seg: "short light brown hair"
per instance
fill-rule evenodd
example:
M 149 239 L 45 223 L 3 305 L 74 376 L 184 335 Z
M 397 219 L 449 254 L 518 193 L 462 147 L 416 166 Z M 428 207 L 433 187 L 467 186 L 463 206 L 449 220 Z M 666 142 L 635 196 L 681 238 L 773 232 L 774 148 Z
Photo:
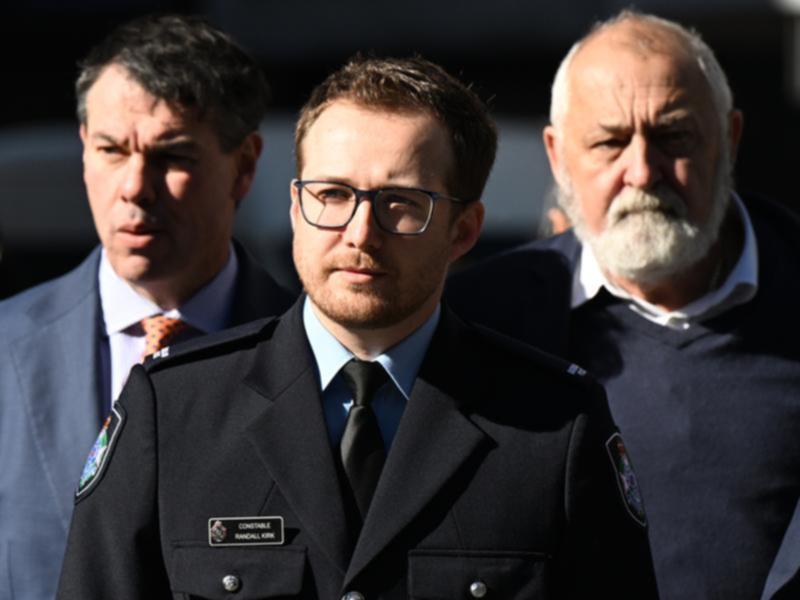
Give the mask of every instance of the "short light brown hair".
M 367 108 L 383 109 L 395 112 L 429 112 L 443 124 L 448 134 L 455 161 L 454 168 L 446 175 L 447 193 L 466 201 L 479 200 L 495 159 L 497 143 L 497 131 L 486 106 L 477 94 L 439 66 L 420 57 L 402 59 L 364 57 L 359 55 L 353 58 L 314 89 L 309 99 L 301 109 L 295 132 L 295 154 L 298 177 L 303 167 L 302 143 L 308 131 L 319 116 L 333 101 L 345 99 Z

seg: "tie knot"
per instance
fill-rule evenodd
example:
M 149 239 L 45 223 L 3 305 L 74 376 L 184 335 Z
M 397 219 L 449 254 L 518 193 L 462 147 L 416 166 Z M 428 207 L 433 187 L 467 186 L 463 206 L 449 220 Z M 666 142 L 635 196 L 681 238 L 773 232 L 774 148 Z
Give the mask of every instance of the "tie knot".
M 145 348 L 143 357 L 158 351 L 166 346 L 179 334 L 188 328 L 188 324 L 180 319 L 168 317 L 161 315 L 155 315 L 141 320 L 140 322 L 145 334 Z
M 360 406 L 369 405 L 375 393 L 388 379 L 388 375 L 383 367 L 380 363 L 363 361 L 354 357 L 342 368 L 341 372 L 345 382 L 353 394 L 355 405 Z

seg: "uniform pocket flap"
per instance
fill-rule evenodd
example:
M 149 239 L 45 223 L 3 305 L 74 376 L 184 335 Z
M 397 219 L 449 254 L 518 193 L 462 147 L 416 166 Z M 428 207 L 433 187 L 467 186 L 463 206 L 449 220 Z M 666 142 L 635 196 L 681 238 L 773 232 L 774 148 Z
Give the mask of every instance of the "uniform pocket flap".
M 414 599 L 439 600 L 455 598 L 499 598 L 503 599 L 545 597 L 547 554 L 534 552 L 501 551 L 427 550 L 414 550 L 409 553 L 408 585 L 410 597 Z
M 255 600 L 299 594 L 302 590 L 306 556 L 305 547 L 233 547 L 177 546 L 174 550 L 174 565 L 172 585 L 174 591 L 211 600 L 234 598 L 238 600 Z

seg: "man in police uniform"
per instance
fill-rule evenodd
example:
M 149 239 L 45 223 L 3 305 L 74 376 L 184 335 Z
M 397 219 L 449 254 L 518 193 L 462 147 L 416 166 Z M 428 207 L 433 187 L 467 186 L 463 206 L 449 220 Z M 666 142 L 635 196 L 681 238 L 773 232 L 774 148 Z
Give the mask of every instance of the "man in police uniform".
M 532 598 L 605 597 L 647 599 L 655 596 L 643 511 L 631 463 L 609 414 L 602 389 L 577 368 L 484 330 L 470 328 L 439 303 L 447 267 L 474 245 L 484 217 L 480 196 L 494 158 L 497 136 L 484 106 L 474 94 L 435 65 L 423 60 L 355 59 L 318 86 L 302 111 L 296 132 L 297 178 L 291 185 L 295 262 L 307 294 L 281 318 L 257 322 L 177 350 L 134 371 L 90 462 L 91 477 L 79 487 L 59 598 L 227 597 L 376 598 Z

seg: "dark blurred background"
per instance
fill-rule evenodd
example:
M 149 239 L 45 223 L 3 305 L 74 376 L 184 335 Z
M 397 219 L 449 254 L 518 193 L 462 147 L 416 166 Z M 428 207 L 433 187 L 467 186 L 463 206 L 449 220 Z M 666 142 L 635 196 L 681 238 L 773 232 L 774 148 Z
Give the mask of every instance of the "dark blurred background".
M 539 235 L 542 204 L 551 183 L 540 135 L 548 112 L 550 82 L 560 59 L 593 22 L 632 5 L 628 1 L 548 0 L 407 0 L 403 2 L 367 0 L 223 0 L 156 2 L 149 0 L 32 0 L 5 10 L 0 25 L 0 62 L 5 83 L 0 98 L 0 298 L 67 271 L 79 262 L 97 242 L 82 185 L 80 154 L 73 90 L 77 61 L 118 22 L 149 12 L 181 12 L 205 14 L 211 22 L 232 34 L 260 60 L 273 90 L 272 113 L 263 126 L 266 145 L 255 186 L 240 211 L 237 234 L 277 277 L 290 285 L 294 280 L 289 254 L 288 183 L 293 174 L 292 135 L 294 115 L 313 85 L 357 51 L 399 56 L 420 53 L 472 83 L 481 96 L 490 102 L 501 133 L 499 159 L 486 192 L 487 224 L 479 245 L 471 254 L 472 259 Z M 697 29 L 716 52 L 733 88 L 736 104 L 745 112 L 745 129 L 737 165 L 737 188 L 776 197 L 792 208 L 800 207 L 795 195 L 795 143 L 798 121 L 800 34 L 800 0 L 704 0 L 653 0 L 637 2 L 635 8 L 672 18 Z

